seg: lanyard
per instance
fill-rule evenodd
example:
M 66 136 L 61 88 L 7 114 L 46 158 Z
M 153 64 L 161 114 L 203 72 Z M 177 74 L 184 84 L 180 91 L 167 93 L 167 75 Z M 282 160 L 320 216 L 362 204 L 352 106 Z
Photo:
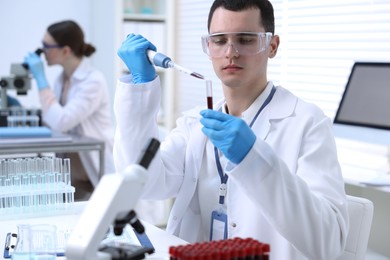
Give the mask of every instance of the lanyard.
M 219 191 L 219 204 L 223 205 L 224 203 L 224 199 L 226 195 L 227 186 L 226 184 L 228 179 L 228 175 L 223 172 L 218 151 L 218 150 L 214 145 L 214 151 L 217 169 L 220 177 L 221 183 Z M 265 107 L 269 104 L 273 97 L 276 90 L 276 86 L 273 86 L 271 91 L 267 98 L 254 117 L 251 122 L 249 126 L 252 127 L 257 118 Z

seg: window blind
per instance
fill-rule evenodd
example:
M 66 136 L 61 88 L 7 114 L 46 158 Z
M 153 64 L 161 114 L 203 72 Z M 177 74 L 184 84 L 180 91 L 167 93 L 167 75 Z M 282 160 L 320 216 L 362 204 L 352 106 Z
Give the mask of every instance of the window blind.
M 383 61 L 390 62 L 390 1 L 386 0 L 271 0 L 275 13 L 276 34 L 280 36 L 281 42 L 277 56 L 269 61 L 268 74 L 268 79 L 288 89 L 301 98 L 318 106 L 333 120 L 351 69 L 355 61 Z M 200 35 L 207 33 L 207 18 L 211 1 L 188 1 L 180 0 L 178 4 L 177 14 L 176 57 L 177 61 L 213 80 L 214 101 L 222 97 L 221 87 L 219 81 L 215 76 L 209 59 L 202 51 L 200 41 Z M 338 151 L 341 164 L 346 175 L 356 176 L 355 172 L 374 173 L 388 171 L 388 151 L 387 147 L 355 141 L 337 139 Z M 195 80 L 185 75 L 177 75 L 176 84 L 179 98 L 177 102 L 178 113 L 200 104 L 205 104 L 205 88 L 200 81 Z

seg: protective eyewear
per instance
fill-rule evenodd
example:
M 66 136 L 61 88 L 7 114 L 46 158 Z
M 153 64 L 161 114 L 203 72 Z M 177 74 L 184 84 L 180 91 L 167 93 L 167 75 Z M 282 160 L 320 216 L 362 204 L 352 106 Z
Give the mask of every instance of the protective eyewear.
M 58 48 L 62 48 L 63 46 L 56 44 L 49 44 L 45 42 L 42 42 L 42 45 L 43 49 L 47 49 Z
M 272 33 L 268 32 L 261 32 L 257 33 L 251 32 L 230 32 L 228 33 L 218 33 L 202 36 L 202 46 L 204 53 L 211 57 L 216 58 L 224 57 L 229 48 L 232 47 L 232 50 L 238 54 L 246 56 L 257 54 L 265 50 L 272 38 Z

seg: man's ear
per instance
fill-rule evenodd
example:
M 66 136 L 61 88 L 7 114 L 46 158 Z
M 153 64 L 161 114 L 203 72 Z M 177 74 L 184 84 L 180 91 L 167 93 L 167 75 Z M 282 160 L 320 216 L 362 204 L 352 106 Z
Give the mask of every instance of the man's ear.
M 271 40 L 270 43 L 270 47 L 269 56 L 267 57 L 271 58 L 274 58 L 276 56 L 278 48 L 280 43 L 280 39 L 278 35 L 274 35 Z

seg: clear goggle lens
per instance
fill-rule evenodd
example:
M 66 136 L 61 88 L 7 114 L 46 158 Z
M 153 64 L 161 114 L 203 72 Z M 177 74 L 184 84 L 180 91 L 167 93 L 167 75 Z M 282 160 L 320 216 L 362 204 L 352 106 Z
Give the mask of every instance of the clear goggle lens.
M 219 33 L 208 35 L 202 36 L 202 46 L 204 53 L 213 58 L 224 57 L 230 47 L 237 53 L 244 56 L 253 55 L 261 52 L 265 50 L 269 43 L 272 38 L 272 33 L 268 32 L 262 32 L 258 33 L 250 32 L 234 32 L 232 33 Z
M 49 44 L 43 41 L 42 44 L 42 48 L 45 49 L 60 48 L 64 47 L 63 46 L 56 44 Z

